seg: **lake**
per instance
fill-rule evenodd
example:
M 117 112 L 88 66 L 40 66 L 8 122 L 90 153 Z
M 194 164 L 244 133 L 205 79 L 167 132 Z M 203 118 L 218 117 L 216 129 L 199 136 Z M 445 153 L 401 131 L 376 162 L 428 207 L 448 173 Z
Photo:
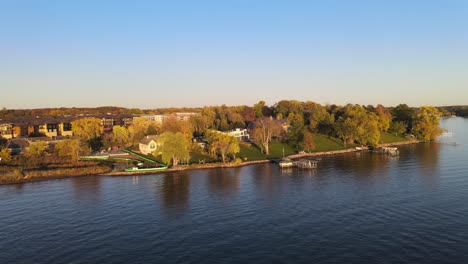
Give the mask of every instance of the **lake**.
M 292 170 L 280 170 L 276 164 L 262 164 L 237 168 L 204 170 L 134 177 L 86 177 L 62 179 L 16 185 L 0 186 L 0 263 L 466 263 L 468 259 L 468 135 L 468 119 L 452 118 L 442 120 L 442 127 L 453 133 L 452 137 L 442 137 L 441 142 L 458 142 L 458 146 L 442 143 L 424 143 L 400 147 L 400 157 L 393 157 L 365 152 L 326 157 L 319 161 L 318 169 L 310 171 Z

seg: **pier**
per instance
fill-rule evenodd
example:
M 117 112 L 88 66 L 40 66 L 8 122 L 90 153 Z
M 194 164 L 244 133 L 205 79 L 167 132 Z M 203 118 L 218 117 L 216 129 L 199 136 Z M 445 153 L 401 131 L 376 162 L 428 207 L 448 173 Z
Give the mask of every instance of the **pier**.
M 280 168 L 292 168 L 309 169 L 313 169 L 317 168 L 317 161 L 313 160 L 304 160 L 306 159 L 295 161 L 288 159 L 283 159 L 279 161 L 278 164 Z

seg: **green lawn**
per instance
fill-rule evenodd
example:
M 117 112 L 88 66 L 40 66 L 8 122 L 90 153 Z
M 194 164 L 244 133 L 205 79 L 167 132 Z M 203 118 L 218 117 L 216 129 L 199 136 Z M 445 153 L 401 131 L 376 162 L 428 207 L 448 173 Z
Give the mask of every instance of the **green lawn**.
M 405 141 L 408 140 L 404 137 L 400 136 L 396 136 L 393 134 L 388 133 L 384 132 L 382 132 L 381 135 L 380 143 L 385 144 L 399 142 Z
M 190 163 L 194 163 L 197 164 L 204 160 L 205 164 L 206 163 L 218 162 L 215 160 L 211 157 L 207 155 L 203 154 L 198 151 L 191 151 L 190 154 Z
M 283 156 L 283 148 L 284 150 L 284 156 L 288 156 L 290 155 L 297 154 L 297 151 L 292 148 L 291 146 L 284 143 L 278 142 L 272 142 L 269 147 L 269 150 L 270 154 L 268 156 L 268 158 L 282 158 Z
M 354 146 L 348 145 L 345 147 L 341 140 L 336 138 L 330 137 L 325 135 L 317 134 L 313 134 L 313 138 L 315 143 L 316 148 L 311 152 L 316 152 L 331 151 L 340 150 L 352 147 Z
M 255 146 L 251 145 L 247 143 L 241 143 L 240 146 L 240 153 L 237 155 L 242 159 L 247 161 L 264 160 L 266 157 L 266 155 L 260 152 L 260 150 Z

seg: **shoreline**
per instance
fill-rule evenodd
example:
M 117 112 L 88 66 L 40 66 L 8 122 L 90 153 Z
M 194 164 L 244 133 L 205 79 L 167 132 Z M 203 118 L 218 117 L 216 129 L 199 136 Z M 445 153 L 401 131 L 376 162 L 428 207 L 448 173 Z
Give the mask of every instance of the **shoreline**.
M 270 163 L 275 159 L 264 159 L 266 160 L 249 161 L 238 163 L 217 163 L 197 164 L 193 164 L 189 166 L 170 168 L 166 170 L 158 171 L 144 171 L 124 172 L 126 171 L 118 172 L 95 173 L 76 175 L 54 175 L 38 177 L 31 177 L 0 183 L 0 185 L 6 185 L 21 184 L 25 183 L 43 181 L 76 177 L 95 176 L 115 177 L 118 176 L 138 176 L 159 174 L 180 172 L 183 171 L 202 170 L 220 168 L 236 168 L 258 164 Z M 292 159 L 320 156 L 330 156 L 350 153 L 362 151 L 354 148 L 349 148 L 347 149 L 339 150 L 297 154 L 287 156 L 287 158 Z M 399 146 L 419 143 L 422 141 L 414 140 L 408 140 L 408 141 L 380 144 L 379 147 L 395 146 Z M 44 170 L 45 173 L 48 170 Z

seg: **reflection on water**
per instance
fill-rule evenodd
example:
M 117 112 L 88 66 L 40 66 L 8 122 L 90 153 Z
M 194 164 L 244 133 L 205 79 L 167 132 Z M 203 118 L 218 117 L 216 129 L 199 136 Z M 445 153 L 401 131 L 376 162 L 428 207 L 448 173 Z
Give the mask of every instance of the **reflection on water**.
M 161 198 L 163 202 L 164 208 L 169 209 L 167 210 L 174 209 L 178 212 L 188 209 L 189 200 L 190 196 L 190 177 L 187 172 L 178 172 L 171 174 L 166 174 L 162 176 L 164 180 L 161 194 Z
M 239 191 L 240 183 L 240 179 L 239 174 L 241 170 L 240 168 L 233 168 L 231 169 L 215 169 L 207 171 L 208 176 L 209 190 L 212 192 L 220 192 L 226 195 L 235 194 Z
M 99 201 L 101 193 L 101 181 L 102 181 L 101 177 L 99 177 L 91 176 L 85 183 L 78 181 L 72 181 L 72 185 L 73 193 L 76 199 L 79 200 Z

